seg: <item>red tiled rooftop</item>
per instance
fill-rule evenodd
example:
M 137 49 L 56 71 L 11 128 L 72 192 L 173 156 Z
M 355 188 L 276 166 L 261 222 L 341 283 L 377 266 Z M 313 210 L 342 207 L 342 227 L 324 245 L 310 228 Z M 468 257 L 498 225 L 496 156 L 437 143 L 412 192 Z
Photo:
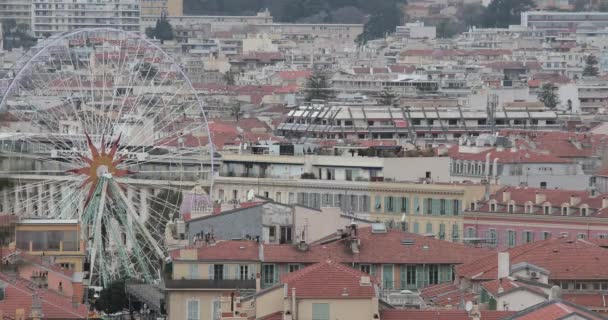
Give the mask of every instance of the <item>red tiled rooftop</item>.
M 470 320 L 468 312 L 461 310 L 426 310 L 404 309 L 390 309 L 388 310 L 383 310 L 381 314 L 381 319 L 386 320 L 410 320 L 408 319 L 417 320 Z M 481 311 L 481 320 L 499 320 L 504 319 L 510 315 L 514 314 L 516 312 L 506 311 Z
M 490 154 L 490 161 L 494 161 L 494 159 L 498 159 L 498 163 L 550 163 L 554 164 L 565 163 L 570 163 L 571 161 L 549 154 L 545 154 L 527 150 L 515 149 L 505 149 L 499 150 L 498 148 L 494 148 L 476 153 L 468 153 L 460 152 L 459 146 L 454 146 L 448 149 L 448 153 L 451 158 L 455 160 L 481 161 L 485 162 L 488 154 Z
M 550 300 L 518 312 L 505 319 L 529 320 L 551 320 L 570 319 L 568 318 L 574 315 L 576 319 L 599 320 L 605 318 L 580 306 L 570 302 L 556 299 L 557 300 Z
M 308 251 L 300 251 L 292 245 L 264 245 L 264 257 L 266 262 L 320 262 L 328 259 L 345 263 L 377 263 L 416 264 L 428 263 L 443 264 L 460 264 L 488 254 L 485 249 L 472 248 L 459 244 L 427 237 L 411 233 L 395 230 L 390 230 L 385 233 L 372 233 L 371 227 L 358 228 L 358 236 L 360 240 L 359 253 L 353 254 L 350 248 L 346 244 L 347 240 L 343 239 L 324 244 L 316 244 L 310 245 Z M 404 245 L 400 242 L 405 239 L 410 239 L 414 241 L 414 245 Z
M 291 296 L 293 287 L 295 288 L 297 297 L 302 298 L 329 299 L 350 299 L 371 298 L 376 295 L 374 286 L 371 284 L 376 281 L 367 274 L 338 262 L 326 261 L 306 267 L 298 271 L 287 274 L 282 277 L 281 282 L 288 285 L 288 295 Z M 361 284 L 361 277 L 370 277 L 370 284 L 366 285 Z
M 549 278 L 554 281 L 561 280 L 608 280 L 608 269 L 604 267 L 608 262 L 608 251 L 590 242 L 580 239 L 572 239 L 560 238 L 533 242 L 515 247 L 508 250 L 510 257 L 510 264 L 512 265 L 523 262 L 529 263 L 545 269 L 550 272 Z M 457 266 L 456 271 L 457 276 L 475 280 L 492 280 L 497 278 L 497 253 L 493 253 L 482 258 Z
M 515 291 L 520 290 L 527 290 L 542 296 L 548 297 L 543 290 L 537 287 L 520 282 L 514 279 L 504 278 L 499 280 L 494 280 L 482 283 L 482 287 L 489 293 L 495 297 Z M 503 291 L 501 294 L 498 289 L 502 287 Z
M 204 261 L 259 261 L 259 244 L 254 241 L 239 240 L 237 241 L 225 240 L 227 241 L 218 241 L 213 244 L 203 244 L 196 246 L 189 247 L 188 249 L 197 249 L 197 259 Z M 181 260 L 180 249 L 171 251 L 171 255 L 174 259 Z
M 562 299 L 590 309 L 599 309 L 608 308 L 608 293 L 583 293 L 581 294 L 562 294 Z
M 312 72 L 309 70 L 296 70 L 294 71 L 281 71 L 277 73 L 278 77 L 284 80 L 295 80 L 301 78 L 307 78 L 311 76 Z

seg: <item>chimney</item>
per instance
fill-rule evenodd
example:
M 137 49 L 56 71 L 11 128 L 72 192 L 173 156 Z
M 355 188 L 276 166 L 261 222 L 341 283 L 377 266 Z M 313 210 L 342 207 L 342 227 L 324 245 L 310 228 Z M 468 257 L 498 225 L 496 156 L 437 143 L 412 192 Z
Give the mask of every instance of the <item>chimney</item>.
M 608 197 L 603 197 L 602 200 L 602 209 L 608 208 Z
M 511 195 L 510 191 L 504 191 L 503 194 L 502 201 L 505 202 L 509 202 L 511 199 Z
M 501 279 L 509 276 L 510 274 L 510 260 L 509 253 L 507 252 L 499 252 L 498 255 L 498 279 Z
M 39 320 L 43 319 L 42 309 L 42 305 L 40 299 L 40 298 L 36 292 L 32 297 L 32 304 L 30 318 L 33 320 Z
M 297 319 L 297 314 L 296 297 L 296 288 L 292 288 L 292 302 L 291 307 L 292 319 Z
M 536 192 L 535 195 L 535 204 L 542 204 L 546 199 L 546 195 L 542 193 L 538 192 Z
M 472 309 L 470 312 L 470 318 L 473 320 L 480 320 L 481 318 L 481 314 L 479 309 L 479 305 L 478 304 L 474 304 Z
M 549 295 L 550 295 L 549 298 L 550 300 L 559 299 L 561 298 L 561 289 L 559 286 L 555 285 L 556 286 L 552 286 Z
M 572 195 L 570 197 L 570 206 L 574 206 L 580 203 L 581 202 L 581 198 L 580 196 Z
M 25 309 L 17 309 L 15 313 L 15 320 L 26 320 L 25 313 Z
M 260 273 L 258 272 L 256 272 L 255 279 L 256 292 L 259 292 L 261 289 L 261 284 Z

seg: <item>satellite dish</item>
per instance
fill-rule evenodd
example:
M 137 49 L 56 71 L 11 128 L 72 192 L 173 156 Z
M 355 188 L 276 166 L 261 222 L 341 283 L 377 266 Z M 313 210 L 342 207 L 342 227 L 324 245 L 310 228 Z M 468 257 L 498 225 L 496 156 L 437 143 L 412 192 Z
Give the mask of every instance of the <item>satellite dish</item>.
M 471 311 L 473 307 L 473 303 L 471 301 L 467 301 L 465 305 L 465 309 L 468 313 L 469 312 Z
M 255 195 L 255 191 L 252 189 L 250 189 L 247 193 L 247 199 L 248 201 L 252 201 L 254 199 Z

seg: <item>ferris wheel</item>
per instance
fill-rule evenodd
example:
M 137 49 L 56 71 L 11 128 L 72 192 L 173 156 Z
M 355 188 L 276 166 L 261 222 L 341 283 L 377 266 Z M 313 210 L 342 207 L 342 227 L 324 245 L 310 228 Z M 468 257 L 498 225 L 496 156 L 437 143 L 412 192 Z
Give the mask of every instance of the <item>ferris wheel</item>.
M 14 213 L 25 218 L 41 218 L 53 221 L 71 219 L 79 221 L 82 230 L 79 236 L 85 248 L 90 285 L 106 286 L 117 278 L 132 277 L 155 282 L 173 234 L 169 223 L 180 215 L 182 191 L 199 186 L 211 187 L 213 175 L 213 150 L 204 108 L 189 79 L 174 59 L 156 44 L 137 34 L 109 28 L 83 29 L 46 39 L 23 56 L 0 85 L 0 142 L 1 176 L 13 182 L 6 190 L 0 191 L 2 211 Z M 35 239 L 40 248 L 59 239 Z

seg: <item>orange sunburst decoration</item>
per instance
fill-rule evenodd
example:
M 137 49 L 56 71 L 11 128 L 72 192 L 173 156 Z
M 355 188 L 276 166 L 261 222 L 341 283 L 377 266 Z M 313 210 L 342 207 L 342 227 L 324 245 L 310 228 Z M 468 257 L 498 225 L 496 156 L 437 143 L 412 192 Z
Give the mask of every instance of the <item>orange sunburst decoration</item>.
M 83 175 L 87 177 L 82 186 L 89 186 L 89 192 L 86 201 L 88 203 L 94 192 L 100 178 L 104 176 L 120 177 L 134 173 L 127 169 L 121 169 L 117 166 L 124 162 L 126 156 L 117 156 L 118 147 L 121 136 L 119 136 L 111 145 L 110 151 L 106 153 L 105 140 L 105 136 L 102 136 L 101 149 L 100 151 L 94 146 L 90 137 L 86 132 L 85 134 L 88 146 L 91 152 L 91 156 L 90 158 L 80 154 L 80 158 L 88 165 L 83 167 L 69 170 L 67 172 L 80 175 Z

